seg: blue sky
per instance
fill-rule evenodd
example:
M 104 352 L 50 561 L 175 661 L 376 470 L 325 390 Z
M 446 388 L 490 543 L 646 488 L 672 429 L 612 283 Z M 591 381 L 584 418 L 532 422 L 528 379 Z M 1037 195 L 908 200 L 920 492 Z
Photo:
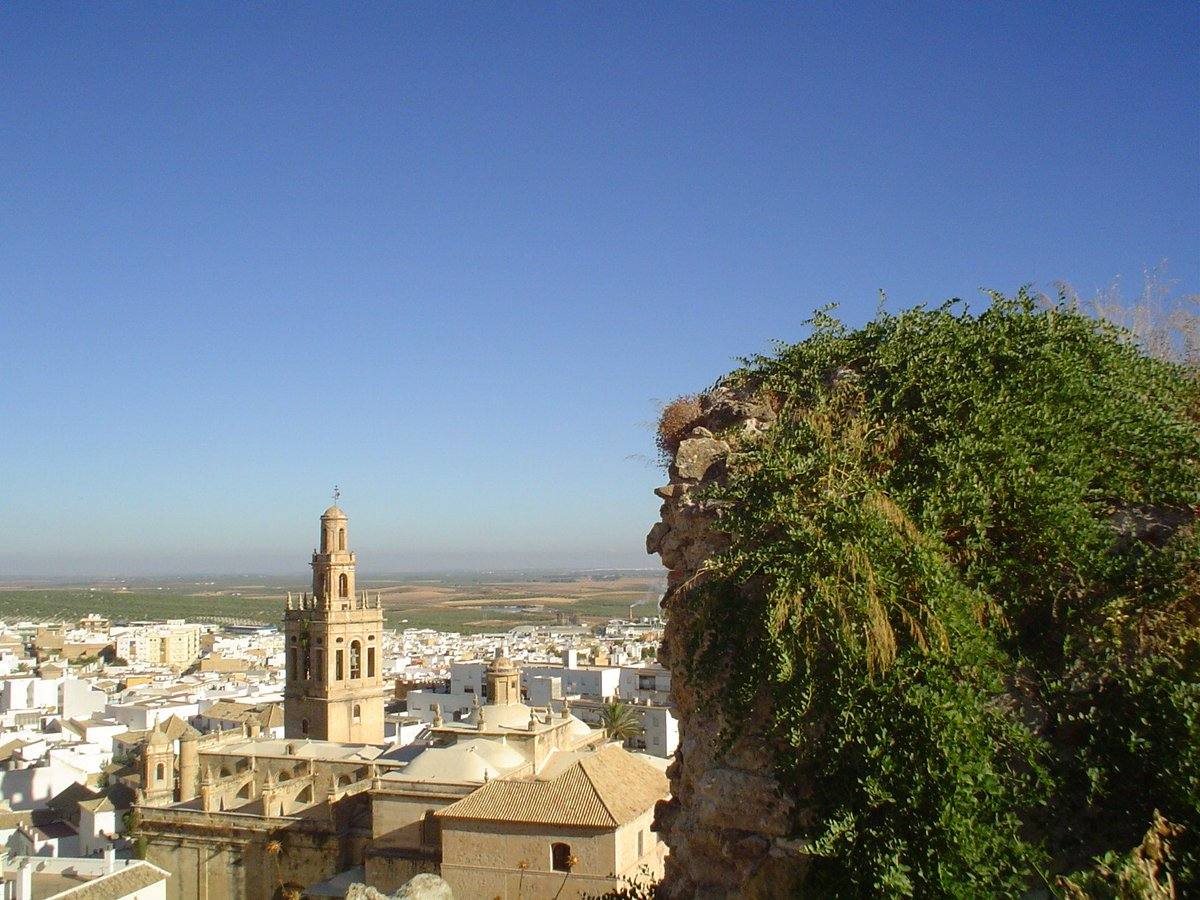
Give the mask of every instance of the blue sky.
M 882 287 L 892 308 L 1066 278 L 1087 294 L 1119 278 L 1135 294 L 1144 268 L 1165 259 L 1180 292 L 1200 291 L 1200 19 L 1193 4 L 134 4 L 12 4 L 0 7 L 0 398 L 5 463 L 0 512 L 13 524 L 0 546 L 0 576 L 98 573 L 303 571 L 332 485 L 338 482 L 365 571 L 458 567 L 654 565 L 641 543 L 658 510 L 652 432 L 656 401 L 698 389 L 774 339 L 799 339 L 812 308 L 836 300 L 853 322 L 870 317 Z

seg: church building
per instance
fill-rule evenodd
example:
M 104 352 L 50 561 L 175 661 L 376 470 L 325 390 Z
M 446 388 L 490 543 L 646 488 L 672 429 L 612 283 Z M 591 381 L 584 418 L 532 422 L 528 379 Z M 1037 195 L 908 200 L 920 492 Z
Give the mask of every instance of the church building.
M 285 615 L 286 680 L 285 695 L 285 737 L 352 743 L 382 743 L 384 736 L 384 707 L 382 679 L 382 640 L 383 618 L 380 602 L 355 592 L 355 553 L 348 548 L 348 516 L 335 504 L 321 515 L 319 545 L 312 555 L 312 594 L 302 593 L 295 603 L 289 593 Z
M 665 775 L 572 715 L 569 700 L 531 707 L 521 697 L 519 667 L 501 651 L 486 668 L 488 700 L 459 720 L 436 719 L 414 746 L 383 743 L 382 616 L 380 601 L 355 592 L 355 554 L 349 550 L 347 516 L 335 505 L 321 516 L 320 545 L 312 554 L 312 592 L 288 597 L 285 609 L 285 738 L 268 736 L 257 718 L 201 734 L 186 723 L 153 729 L 141 746 L 140 761 L 117 779 L 137 795 L 134 832 L 147 860 L 169 872 L 167 900 L 247 900 L 292 895 L 336 897 L 354 880 L 392 891 L 419 872 L 440 872 L 459 896 L 563 900 L 607 892 L 641 871 L 661 876 L 666 849 L 651 828 L 656 803 L 669 792 Z

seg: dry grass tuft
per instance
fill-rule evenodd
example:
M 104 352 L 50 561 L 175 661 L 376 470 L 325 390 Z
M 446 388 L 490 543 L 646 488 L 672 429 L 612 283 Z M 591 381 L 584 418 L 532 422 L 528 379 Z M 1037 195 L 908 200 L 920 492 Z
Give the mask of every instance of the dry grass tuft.
M 665 405 L 660 413 L 656 437 L 656 443 L 660 451 L 667 456 L 673 456 L 680 444 L 701 416 L 702 412 L 698 397 L 694 395 L 684 395 Z

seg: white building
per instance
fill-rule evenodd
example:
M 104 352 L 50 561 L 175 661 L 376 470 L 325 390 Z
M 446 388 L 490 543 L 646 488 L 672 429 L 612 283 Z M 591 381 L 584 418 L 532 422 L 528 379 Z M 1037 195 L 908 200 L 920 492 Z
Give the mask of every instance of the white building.
M 83 857 L 103 854 L 112 846 L 114 839 L 126 830 L 116 808 L 106 795 L 90 800 L 80 800 L 78 804 L 80 809 L 79 838 L 79 852 Z
M 65 718 L 88 718 L 94 714 L 103 712 L 107 704 L 108 698 L 104 692 L 94 689 L 89 682 L 73 678 L 64 678 L 59 687 L 57 702 L 60 714 Z
M 669 670 L 657 664 L 652 666 L 626 667 L 620 670 L 619 688 L 621 700 L 646 701 L 658 704 L 666 704 L 670 702 L 671 679 Z
M 619 687 L 621 670 L 616 667 L 591 666 L 574 668 L 563 665 L 534 665 L 522 667 L 522 687 L 528 689 L 529 679 L 537 677 L 560 678 L 563 696 L 593 699 L 611 699 L 615 697 Z
M 102 897 L 106 900 L 165 900 L 168 872 L 145 861 L 116 859 L 110 852 L 100 858 L 65 857 L 52 859 L 22 856 L 6 859 L 0 873 L 5 897 L 21 900 L 91 900 Z
M 106 708 L 106 715 L 127 725 L 130 730 L 146 730 L 173 716 L 186 720 L 200 714 L 199 701 L 150 700 L 143 702 L 132 702 L 109 704 Z
M 58 709 L 60 678 L 42 678 L 30 675 L 7 678 L 2 681 L 3 689 L 0 693 L 0 713 L 34 710 L 54 711 Z

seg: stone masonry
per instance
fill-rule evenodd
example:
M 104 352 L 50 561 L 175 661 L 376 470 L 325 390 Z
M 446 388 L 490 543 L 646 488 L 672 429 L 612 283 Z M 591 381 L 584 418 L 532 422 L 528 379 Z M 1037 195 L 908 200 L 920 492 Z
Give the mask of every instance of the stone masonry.
M 803 844 L 790 838 L 798 818 L 804 818 L 774 778 L 772 761 L 774 750 L 764 732 L 769 713 L 765 697 L 759 699 L 743 727 L 726 750 L 717 741 L 725 721 L 719 705 L 704 703 L 719 690 L 719 682 L 698 683 L 677 648 L 694 623 L 689 591 L 704 578 L 704 561 L 728 547 L 728 537 L 721 532 L 717 507 L 697 494 L 705 487 L 725 477 L 728 457 L 759 437 L 776 420 L 772 406 L 749 389 L 720 385 L 698 399 L 700 414 L 671 444 L 676 445 L 669 468 L 670 484 L 655 490 L 662 499 L 661 518 L 647 536 L 647 552 L 659 554 L 669 572 L 667 593 L 662 603 L 668 619 L 660 659 L 671 670 L 674 697 L 680 719 L 680 746 L 668 772 L 673 798 L 659 803 L 655 825 L 670 847 L 663 887 L 668 898 L 786 897 L 804 874 Z M 706 639 L 720 642 L 721 635 L 708 635 Z

